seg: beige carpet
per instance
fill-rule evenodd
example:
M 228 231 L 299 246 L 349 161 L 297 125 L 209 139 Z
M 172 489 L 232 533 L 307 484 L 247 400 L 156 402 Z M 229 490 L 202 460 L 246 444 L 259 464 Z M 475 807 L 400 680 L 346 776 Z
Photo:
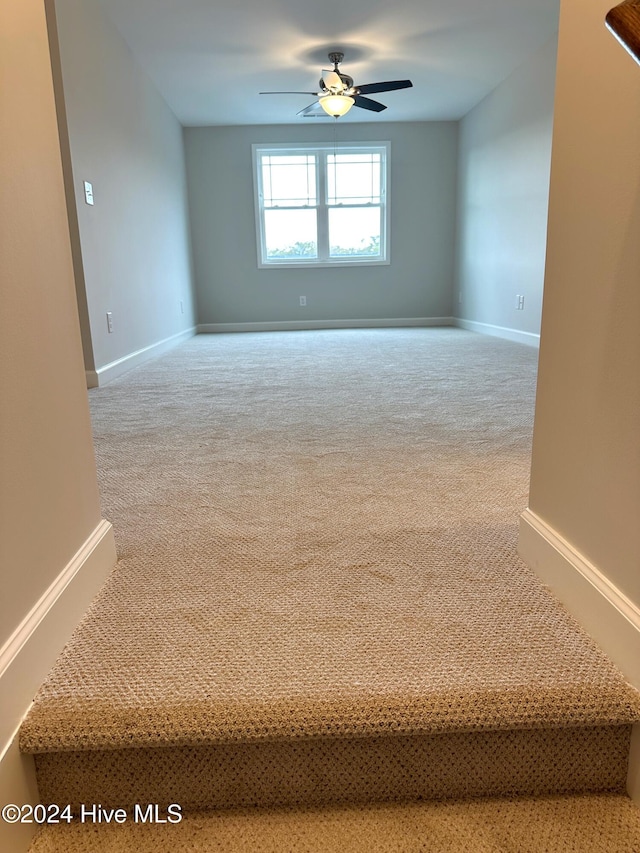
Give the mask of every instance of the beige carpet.
M 136 803 L 180 804 L 186 812 L 259 806 L 312 805 L 493 796 L 536 796 L 568 792 L 625 791 L 629 731 L 619 726 L 605 726 L 476 732 L 335 738 L 315 738 L 206 745 L 47 753 L 35 756 L 40 796 L 44 802 L 70 804 L 77 813 L 82 803 L 101 803 L 105 806 L 134 809 Z
M 539 799 L 473 801 L 460 803 L 418 803 L 318 809 L 252 812 L 238 812 L 190 816 L 176 826 L 145 826 L 128 823 L 121 827 L 79 825 L 52 827 L 45 830 L 33 845 L 31 853 L 193 853 L 344 853 L 637 853 L 640 849 L 640 813 L 626 797 L 593 795 Z
M 516 556 L 517 517 L 526 504 L 535 383 L 536 350 L 454 329 L 283 333 L 203 336 L 91 393 L 104 513 L 115 525 L 121 560 L 38 696 L 20 736 L 23 750 L 40 753 L 212 746 L 218 744 L 396 736 L 565 728 L 596 733 L 609 724 L 619 729 L 615 750 L 624 755 L 630 723 L 640 717 L 639 697 Z M 598 784 L 619 790 L 625 763 L 617 763 L 616 780 Z M 59 765 L 42 763 L 59 782 L 65 756 Z M 558 782 L 558 790 L 571 790 L 571 776 Z

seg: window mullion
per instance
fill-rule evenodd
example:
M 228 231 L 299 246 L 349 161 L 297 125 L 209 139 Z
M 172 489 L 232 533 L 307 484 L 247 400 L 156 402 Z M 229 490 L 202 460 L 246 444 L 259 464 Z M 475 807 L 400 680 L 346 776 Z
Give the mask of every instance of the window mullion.
M 327 193 L 327 153 L 323 151 L 317 151 L 317 155 L 318 197 L 317 221 L 318 243 L 318 259 L 325 261 L 329 259 L 329 237 L 328 216 Z

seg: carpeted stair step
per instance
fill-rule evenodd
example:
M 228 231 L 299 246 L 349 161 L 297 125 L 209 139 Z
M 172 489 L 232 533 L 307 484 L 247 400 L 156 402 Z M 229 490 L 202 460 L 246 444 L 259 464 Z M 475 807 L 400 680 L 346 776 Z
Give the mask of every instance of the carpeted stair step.
M 35 754 L 40 794 L 44 802 L 131 807 L 136 802 L 178 803 L 190 809 L 501 795 L 530 795 L 624 790 L 631 725 L 640 719 L 640 697 L 589 638 L 507 549 L 484 568 L 481 548 L 476 541 L 477 567 L 460 558 L 448 566 L 449 591 L 438 592 L 436 578 L 380 560 L 376 571 L 393 572 L 401 592 L 373 584 L 353 586 L 355 570 L 333 567 L 320 555 L 292 579 L 287 569 L 271 571 L 268 595 L 259 570 L 252 576 L 259 603 L 251 611 L 239 595 L 236 577 L 235 600 L 225 590 L 226 575 L 192 569 L 188 584 L 164 587 L 161 597 L 119 566 L 97 598 L 37 696 L 19 734 L 22 751 Z M 288 585 L 294 583 L 298 602 L 308 586 L 303 614 L 295 610 Z M 339 594 L 346 575 L 353 588 L 350 597 Z M 326 586 L 322 597 L 310 594 L 318 582 Z M 443 533 L 440 547 L 454 546 Z
M 241 811 L 187 815 L 179 824 L 142 824 L 130 816 L 122 826 L 75 822 L 42 828 L 29 853 L 217 853 L 347 853 L 519 853 L 636 853 L 640 848 L 640 812 L 625 795 L 576 795 L 530 799 L 500 799 L 439 803 L 407 803 L 279 810 Z
M 602 659 L 593 658 L 601 666 L 595 679 L 555 689 L 531 686 L 521 689 L 431 692 L 410 697 L 346 695 L 340 700 L 275 701 L 273 697 L 224 705 L 221 701 L 161 702 L 152 707 L 108 704 L 104 699 L 52 695 L 50 683 L 45 684 L 21 731 L 21 749 L 34 754 L 41 798 L 45 803 L 99 803 L 111 807 L 132 808 L 136 802 L 177 803 L 189 810 L 301 804 L 568 793 L 625 790 L 631 724 L 640 718 L 639 695 Z
M 630 727 L 607 727 L 525 730 L 348 739 L 323 739 L 223 744 L 207 746 L 46 753 L 35 756 L 40 797 L 44 803 L 70 804 L 77 813 L 81 803 L 100 803 L 111 808 L 132 808 L 138 803 L 178 804 L 188 810 L 303 804 L 352 803 L 507 795 L 537 795 L 570 792 L 625 791 Z

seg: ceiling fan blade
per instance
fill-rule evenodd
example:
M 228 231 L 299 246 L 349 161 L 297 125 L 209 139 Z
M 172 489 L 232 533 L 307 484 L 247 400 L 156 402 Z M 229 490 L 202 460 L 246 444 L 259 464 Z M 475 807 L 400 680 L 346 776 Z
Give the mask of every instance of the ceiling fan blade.
M 366 94 L 384 92 L 413 87 L 411 80 L 400 80 L 398 81 L 390 81 L 360 85 L 356 86 L 360 94 Z
M 380 112 L 386 109 L 387 107 L 381 103 L 372 99 L 358 95 L 354 97 L 354 106 L 356 106 L 371 111 Z
M 322 80 L 326 88 L 332 90 L 341 91 L 346 87 L 339 74 L 332 70 L 326 70 L 322 69 Z
M 318 101 L 316 101 L 305 108 L 296 113 L 296 115 L 304 117 L 328 117 L 326 113 Z
M 298 94 L 313 95 L 317 95 L 317 92 L 307 91 L 268 91 L 266 92 L 260 92 L 257 94 L 264 95 L 269 95 L 276 94 L 274 95 L 287 94 Z

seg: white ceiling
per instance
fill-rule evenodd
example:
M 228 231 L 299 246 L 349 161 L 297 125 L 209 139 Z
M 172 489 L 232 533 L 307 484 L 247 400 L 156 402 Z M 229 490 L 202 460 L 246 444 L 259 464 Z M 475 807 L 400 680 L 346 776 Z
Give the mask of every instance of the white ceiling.
M 340 69 L 360 84 L 410 78 L 414 88 L 371 96 L 387 104 L 388 110 L 378 114 L 355 108 L 340 122 L 448 120 L 460 118 L 557 31 L 559 0 L 386 0 L 168 0 L 99 0 L 182 124 L 187 126 L 210 125 L 305 123 L 334 120 L 296 118 L 296 112 L 315 100 L 305 95 L 258 95 L 264 90 L 316 90 L 322 69 L 331 67 L 326 54 L 331 50 L 343 50 L 345 57 Z

